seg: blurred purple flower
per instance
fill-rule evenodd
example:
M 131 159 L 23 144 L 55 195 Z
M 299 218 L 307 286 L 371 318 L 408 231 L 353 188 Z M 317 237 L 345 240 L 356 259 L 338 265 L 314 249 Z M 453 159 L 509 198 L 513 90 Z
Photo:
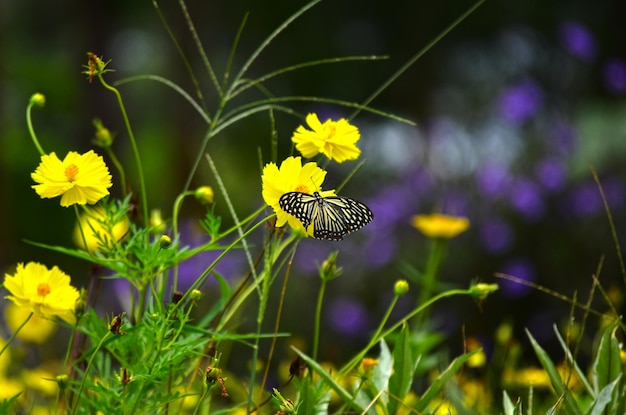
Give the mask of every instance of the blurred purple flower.
M 506 121 L 516 124 L 520 124 L 526 121 L 534 115 L 535 115 L 543 103 L 544 98 L 544 94 L 540 87 L 532 80 L 526 80 L 511 86 L 502 92 L 498 100 L 498 112 Z
M 334 250 L 333 245 L 312 239 L 306 239 L 301 242 L 294 258 L 294 262 L 297 269 L 301 271 L 305 274 L 313 275 L 317 275 L 318 271 L 318 265 L 321 265 L 327 258 L 330 253 Z
M 626 60 L 614 58 L 608 61 L 604 66 L 603 71 L 604 83 L 607 90 L 616 95 L 621 95 L 626 93 Z
M 566 178 L 566 173 L 564 165 L 560 162 L 553 159 L 545 159 L 536 166 L 536 174 L 538 181 L 543 187 L 545 189 L 549 191 L 557 191 L 563 188 Z
M 597 49 L 596 42 L 593 36 L 585 26 L 575 21 L 566 21 L 561 24 L 559 28 L 559 36 L 564 48 L 570 53 L 584 61 L 589 62 L 593 60 L 597 53 Z
M 394 234 L 384 233 L 386 234 L 377 234 L 377 238 L 371 238 L 368 242 L 365 248 L 365 259 L 370 266 L 377 268 L 385 265 L 392 261 L 396 252 L 397 246 L 395 239 L 391 236 Z M 363 251 L 359 253 L 354 254 L 361 257 Z
M 339 333 L 354 337 L 362 337 L 367 334 L 368 322 L 369 318 L 366 309 L 361 303 L 351 299 L 345 298 L 339 298 L 332 301 L 328 308 L 328 318 L 333 329 Z
M 485 249 L 488 253 L 497 254 L 504 252 L 511 247 L 514 241 L 515 237 L 513 230 L 504 220 L 497 218 L 490 218 L 482 225 L 480 233 L 483 245 Z
M 601 179 L 601 183 L 606 200 L 609 206 L 612 210 L 623 207 L 625 200 L 624 188 L 624 184 L 621 180 L 614 178 L 605 178 Z
M 509 191 L 509 187 L 511 180 L 511 178 L 507 170 L 502 166 L 495 164 L 486 164 L 477 171 L 476 179 L 479 192 L 486 196 L 493 198 L 499 198 L 505 195 Z
M 381 232 L 392 232 L 395 225 L 405 222 L 407 217 L 412 214 L 413 205 L 408 198 L 413 194 L 409 189 L 401 186 L 384 187 L 381 192 L 365 202 L 372 211 L 374 215 L 374 219 L 366 229 L 377 234 Z
M 442 199 L 440 213 L 448 214 L 454 216 L 468 216 L 468 208 L 469 202 L 466 194 L 460 191 L 452 191 L 445 194 Z
M 523 258 L 516 258 L 511 260 L 503 266 L 501 273 L 512 276 L 525 281 L 531 282 L 535 282 L 535 269 L 531 262 Z M 511 298 L 519 298 L 527 296 L 533 289 L 527 285 L 506 279 L 502 279 L 499 283 L 500 288 L 504 296 Z
M 509 200 L 513 208 L 519 212 L 527 221 L 537 221 L 543 216 L 545 209 L 545 205 L 539 187 L 534 183 L 525 179 L 518 179 L 510 189 Z
M 569 199 L 568 206 L 573 214 L 578 217 L 592 216 L 598 213 L 602 208 L 602 202 L 599 191 L 595 183 L 587 183 L 580 186 L 574 190 Z
M 560 121 L 552 126 L 549 132 L 549 139 L 548 143 L 558 154 L 565 155 L 569 155 L 573 153 L 576 147 L 577 141 L 577 133 L 570 123 L 564 121 Z

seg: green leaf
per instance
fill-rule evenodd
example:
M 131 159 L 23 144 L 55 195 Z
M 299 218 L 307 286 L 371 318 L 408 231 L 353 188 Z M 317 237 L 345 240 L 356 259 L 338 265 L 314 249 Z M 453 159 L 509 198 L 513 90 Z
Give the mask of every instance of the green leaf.
M 546 352 L 541 347 L 533 337 L 530 332 L 526 328 L 526 332 L 531 342 L 531 344 L 537 356 L 548 376 L 555 391 L 558 396 L 564 396 L 564 403 L 568 414 L 574 415 L 578 414 L 582 415 L 582 412 L 572 394 L 563 383 L 556 367 Z
M 601 415 L 608 405 L 614 401 L 613 396 L 615 389 L 620 382 L 622 375 L 621 377 L 621 373 L 614 381 L 604 387 L 597 396 L 593 403 L 590 407 L 587 412 L 588 415 Z
M 315 361 L 295 347 L 292 346 L 292 349 L 306 362 L 310 369 L 319 375 L 323 382 L 339 396 L 345 404 L 346 404 L 351 408 L 359 413 L 363 413 L 364 409 L 357 403 L 348 391 L 343 388 L 335 379 Z
M 218 284 L 220 291 L 220 298 L 211 308 L 208 313 L 204 316 L 198 327 L 204 327 L 212 321 L 215 316 L 219 313 L 228 302 L 231 295 L 231 290 L 230 286 L 224 277 L 220 274 L 213 270 L 212 272 Z
M 592 377 L 594 388 L 597 394 L 603 388 L 613 382 L 621 373 L 620 349 L 618 340 L 615 334 L 619 321 L 617 320 L 608 327 L 603 334 L 596 354 L 596 359 L 593 366 L 593 372 Z
M 476 351 L 474 351 L 460 356 L 453 360 L 453 361 L 438 377 L 430 386 L 421 397 L 414 408 L 419 413 L 423 412 L 434 397 L 444 388 L 447 383 L 463 365 Z
M 410 389 L 412 384 L 413 378 L 419 359 L 413 361 L 410 344 L 410 332 L 408 325 L 404 324 L 394 346 L 393 355 L 393 373 L 389 380 L 389 402 L 387 408 L 389 414 L 395 414 L 399 406 L 399 403 L 403 401 Z
M 507 391 L 502 391 L 502 406 L 504 410 L 504 415 L 522 415 L 522 401 L 518 396 L 516 404 L 512 404 L 514 403 L 506 392 Z
M 579 379 L 589 394 L 589 395 L 594 396 L 596 395 L 593 388 L 589 383 L 585 374 L 578 365 L 571 353 L 564 340 L 559 332 L 558 328 L 554 324 L 553 328 L 557 338 L 563 350 L 566 353 L 566 357 L 568 361 L 573 367 Z

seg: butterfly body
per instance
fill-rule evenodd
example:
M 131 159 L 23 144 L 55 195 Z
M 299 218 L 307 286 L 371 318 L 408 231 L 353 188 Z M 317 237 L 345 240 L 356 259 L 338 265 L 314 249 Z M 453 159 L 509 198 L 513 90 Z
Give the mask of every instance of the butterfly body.
M 289 192 L 282 195 L 279 200 L 279 204 L 282 210 L 298 219 L 306 230 L 313 222 L 313 236 L 318 239 L 331 240 L 342 240 L 345 235 L 352 233 L 366 225 L 373 220 L 373 214 L 369 208 L 362 203 L 351 198 L 336 196 L 322 197 L 317 191 L 312 194 L 298 192 Z

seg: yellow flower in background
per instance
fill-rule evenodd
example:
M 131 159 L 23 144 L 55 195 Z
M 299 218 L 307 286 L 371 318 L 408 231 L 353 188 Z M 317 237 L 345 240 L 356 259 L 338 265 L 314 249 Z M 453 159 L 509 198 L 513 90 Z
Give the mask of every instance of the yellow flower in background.
M 510 369 L 505 370 L 502 375 L 502 384 L 511 387 L 517 387 L 526 388 L 531 386 L 534 388 L 551 388 L 551 382 L 548 375 L 544 369 L 534 367 L 525 368 L 516 370 Z
M 38 344 L 44 344 L 56 330 L 57 326 L 53 321 L 46 319 L 34 314 L 30 319 L 26 325 L 22 327 L 17 336 L 20 340 L 31 343 Z M 20 307 L 13 303 L 9 303 L 5 311 L 5 320 L 9 329 L 14 332 L 22 325 L 31 312 L 30 308 Z
M 116 242 L 120 240 L 126 235 L 129 230 L 129 220 L 125 215 L 114 223 L 108 223 L 109 218 L 105 211 L 100 207 L 94 207 L 81 214 L 80 219 L 76 224 L 73 233 L 73 242 L 81 249 L 93 252 L 104 246 L 110 245 L 112 241 Z
M 320 153 L 324 154 L 328 159 L 341 163 L 347 160 L 356 160 L 362 151 L 355 145 L 360 138 L 360 134 L 358 128 L 350 124 L 346 119 L 342 118 L 337 121 L 328 119 L 322 124 L 315 113 L 309 113 L 306 118 L 306 122 L 310 128 L 310 130 L 301 125 L 297 128 L 292 137 L 298 151 L 306 158 L 311 158 Z
M 71 323 L 75 321 L 74 312 L 75 304 L 80 295 L 77 289 L 70 285 L 70 277 L 55 266 L 51 269 L 34 261 L 27 264 L 19 263 L 14 275 L 5 274 L 4 285 L 11 295 L 5 297 L 20 307 L 30 309 L 35 315 L 45 318 L 52 319 L 57 316 Z
M 12 378 L 6 378 L 0 375 L 0 401 L 11 398 L 15 396 L 19 393 L 24 391 L 24 385 L 19 382 L 19 380 Z
M 62 161 L 57 156 L 54 152 L 47 155 L 41 156 L 41 162 L 31 177 L 37 184 L 32 186 L 41 198 L 53 198 L 61 195 L 61 206 L 67 207 L 76 204 L 94 204 L 104 197 L 109 194 L 108 188 L 112 187 L 111 176 L 102 157 L 91 150 L 82 155 L 71 150 Z
M 282 195 L 286 193 L 295 191 L 310 194 L 317 191 L 322 197 L 335 196 L 335 191 L 321 191 L 321 186 L 327 173 L 316 165 L 313 161 L 302 165 L 301 157 L 289 157 L 281 163 L 280 168 L 275 163 L 269 163 L 264 167 L 262 177 L 262 195 L 264 200 L 276 213 L 276 227 L 281 227 L 287 224 L 294 230 L 298 230 L 310 236 L 313 235 L 313 224 L 310 225 L 308 230 L 305 230 L 301 222 L 295 217 L 283 211 L 279 205 L 279 200 Z
M 434 213 L 429 215 L 417 215 L 412 218 L 412 226 L 416 228 L 426 236 L 430 238 L 436 238 L 449 239 L 454 237 L 465 231 L 469 228 L 469 220 L 464 217 L 458 217 L 446 215 L 444 214 Z
M 55 396 L 58 390 L 58 386 L 55 375 L 46 369 L 38 368 L 33 369 L 25 369 L 21 371 L 22 380 L 28 389 L 36 390 L 48 396 Z

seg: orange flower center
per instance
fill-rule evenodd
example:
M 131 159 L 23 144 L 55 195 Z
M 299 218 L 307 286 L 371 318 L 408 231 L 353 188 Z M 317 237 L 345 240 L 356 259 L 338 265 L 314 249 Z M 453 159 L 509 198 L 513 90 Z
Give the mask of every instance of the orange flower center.
M 51 290 L 50 286 L 46 283 L 40 283 L 37 287 L 37 291 L 38 295 L 44 297 L 50 294 Z
M 298 185 L 294 191 L 299 192 L 310 194 L 309 188 L 305 185 Z
M 78 167 L 74 164 L 69 164 L 65 169 L 64 173 L 68 180 L 70 181 L 74 181 L 79 171 Z

